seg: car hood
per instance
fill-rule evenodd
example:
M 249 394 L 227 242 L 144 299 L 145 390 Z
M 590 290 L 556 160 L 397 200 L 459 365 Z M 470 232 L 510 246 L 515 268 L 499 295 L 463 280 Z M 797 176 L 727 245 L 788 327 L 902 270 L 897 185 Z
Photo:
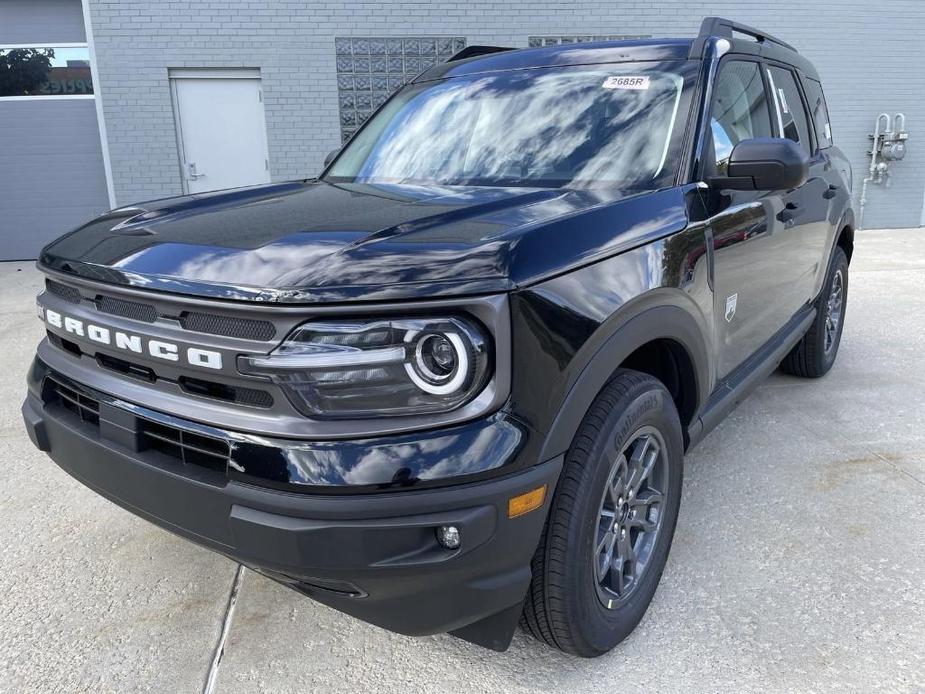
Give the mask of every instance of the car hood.
M 620 191 L 518 188 L 352 184 L 308 180 L 165 199 L 112 210 L 49 244 L 40 254 L 41 267 L 98 281 L 176 293 L 240 300 L 302 303 L 437 297 L 503 291 L 614 250 L 614 244 L 626 245 L 682 228 L 686 220 L 680 188 L 634 196 Z

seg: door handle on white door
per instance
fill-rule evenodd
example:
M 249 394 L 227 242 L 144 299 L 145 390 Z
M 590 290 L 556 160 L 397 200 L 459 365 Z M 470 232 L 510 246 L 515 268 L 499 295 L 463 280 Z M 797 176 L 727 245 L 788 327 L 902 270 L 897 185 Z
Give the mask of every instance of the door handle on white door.
M 190 180 L 196 180 L 206 175 L 203 173 L 197 173 L 196 168 L 195 162 L 187 162 L 187 175 Z

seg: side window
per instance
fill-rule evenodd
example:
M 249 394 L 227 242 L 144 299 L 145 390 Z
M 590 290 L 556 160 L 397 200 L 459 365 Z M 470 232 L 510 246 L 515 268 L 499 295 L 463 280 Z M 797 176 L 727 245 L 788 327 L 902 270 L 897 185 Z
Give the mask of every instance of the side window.
M 771 66 L 767 68 L 769 85 L 774 94 L 774 106 L 779 129 L 783 137 L 790 139 L 802 145 L 806 152 L 812 154 L 812 148 L 807 119 L 803 103 L 793 73 L 780 67 Z
M 813 79 L 804 78 L 803 83 L 809 103 L 809 108 L 815 127 L 819 148 L 823 149 L 832 146 L 834 142 L 832 135 L 828 112 L 821 84 Z
M 758 63 L 745 61 L 728 61 L 722 65 L 714 86 L 711 108 L 711 127 L 715 169 L 716 174 L 725 175 L 729 157 L 734 146 L 742 140 L 757 137 L 769 137 L 773 135 L 768 105 Z

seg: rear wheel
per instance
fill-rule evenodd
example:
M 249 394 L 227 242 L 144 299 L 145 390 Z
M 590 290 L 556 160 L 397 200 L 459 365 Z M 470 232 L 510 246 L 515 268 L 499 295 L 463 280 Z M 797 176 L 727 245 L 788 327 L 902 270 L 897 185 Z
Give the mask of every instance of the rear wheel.
M 569 451 L 541 542 L 533 561 L 533 578 L 525 604 L 522 624 L 532 635 L 550 645 L 578 656 L 593 657 L 609 651 L 631 632 L 643 616 L 655 592 L 667 558 L 677 518 L 681 491 L 683 448 L 680 421 L 670 394 L 659 381 L 645 374 L 621 369 L 599 394 L 582 423 Z
M 848 284 L 848 259 L 842 248 L 836 247 L 831 261 L 824 288 L 817 302 L 817 315 L 806 334 L 781 363 L 782 370 L 793 375 L 809 378 L 817 378 L 826 374 L 834 364 L 837 354 L 844 324 Z

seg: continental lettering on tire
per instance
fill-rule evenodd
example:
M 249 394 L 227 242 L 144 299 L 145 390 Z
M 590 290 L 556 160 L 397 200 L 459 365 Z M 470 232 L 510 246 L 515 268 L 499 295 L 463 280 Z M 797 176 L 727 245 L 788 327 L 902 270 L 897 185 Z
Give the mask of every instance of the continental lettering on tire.
M 102 345 L 137 354 L 146 354 L 154 358 L 178 363 L 182 359 L 191 366 L 219 370 L 223 364 L 221 352 L 194 347 L 182 348 L 175 343 L 151 338 L 90 323 L 64 315 L 51 309 L 44 309 L 44 320 L 47 324 L 74 335 Z
M 658 391 L 647 393 L 638 400 L 639 406 L 637 410 L 635 401 L 629 410 L 633 412 L 632 416 L 628 419 L 615 431 L 610 443 L 612 448 L 619 448 L 629 435 L 631 431 L 635 431 L 639 425 L 639 421 L 645 417 L 649 412 L 661 410 L 663 406 L 662 394 Z M 615 453 L 619 453 L 619 449 Z

